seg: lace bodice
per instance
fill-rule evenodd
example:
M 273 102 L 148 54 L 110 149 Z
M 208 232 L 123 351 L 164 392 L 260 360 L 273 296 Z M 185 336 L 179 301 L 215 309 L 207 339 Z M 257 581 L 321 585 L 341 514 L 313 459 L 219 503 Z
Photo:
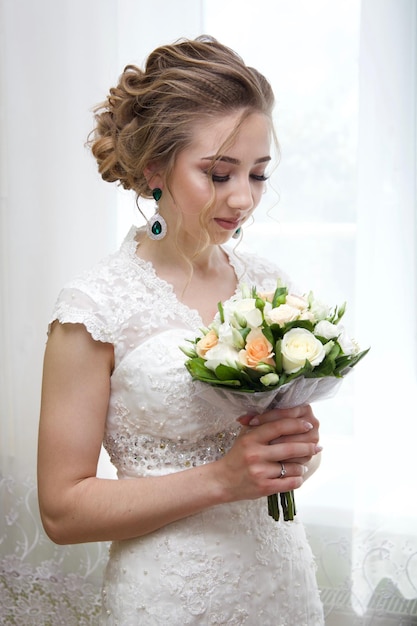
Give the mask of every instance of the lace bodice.
M 136 256 L 136 228 L 132 228 L 119 251 L 67 286 L 60 294 L 53 317 L 61 322 L 83 323 L 94 339 L 113 344 L 115 357 L 104 443 L 121 480 L 139 476 L 160 475 L 216 460 L 229 449 L 238 433 L 237 408 L 222 413 L 201 396 L 184 365 L 185 356 L 179 348 L 189 338 L 194 338 L 203 324 L 198 311 L 189 309 L 178 300 L 171 286 L 157 276 L 152 265 Z M 315 581 L 315 566 L 300 522 L 276 524 L 267 515 L 266 500 L 223 505 L 177 522 L 147 536 L 113 544 L 103 590 L 103 624 L 137 625 L 217 624 L 293 626 L 322 626 L 322 614 Z M 256 256 L 227 253 L 239 281 L 270 291 L 276 286 L 278 270 Z
M 83 323 L 94 339 L 114 344 L 115 364 L 111 385 L 111 396 L 104 443 L 120 476 L 147 475 L 175 471 L 203 462 L 214 460 L 230 445 L 237 432 L 236 410 L 225 415 L 198 397 L 195 384 L 184 366 L 185 357 L 179 346 L 186 345 L 186 338 L 194 338 L 203 324 L 199 313 L 182 304 L 177 298 L 171 286 L 157 276 L 151 263 L 141 260 L 136 254 L 136 229 L 132 228 L 118 253 L 68 285 L 60 294 L 54 317 L 61 321 Z M 242 259 L 229 252 L 230 262 L 240 280 L 250 285 L 255 284 L 267 291 L 276 286 L 277 270 L 273 273 L 270 266 L 255 256 L 247 255 Z

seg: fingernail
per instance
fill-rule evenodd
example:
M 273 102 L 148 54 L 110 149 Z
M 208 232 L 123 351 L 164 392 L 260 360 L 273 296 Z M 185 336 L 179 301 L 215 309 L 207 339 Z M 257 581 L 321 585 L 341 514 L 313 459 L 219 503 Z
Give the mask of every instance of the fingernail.
M 308 466 L 303 466 L 303 472 L 304 474 L 307 473 L 309 469 Z
M 309 422 L 307 421 L 303 421 L 303 423 L 306 429 L 309 430 L 313 429 L 313 425 Z
M 250 426 L 256 426 L 260 424 L 259 418 L 257 417 L 255 417 L 251 419 L 249 423 Z
M 318 453 L 322 451 L 323 449 L 323 447 L 319 445 L 316 445 L 315 448 L 315 453 Z

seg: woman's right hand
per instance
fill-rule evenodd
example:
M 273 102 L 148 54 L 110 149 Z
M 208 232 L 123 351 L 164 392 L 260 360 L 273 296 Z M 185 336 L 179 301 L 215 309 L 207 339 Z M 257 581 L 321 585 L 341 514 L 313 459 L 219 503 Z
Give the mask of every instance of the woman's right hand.
M 309 460 L 322 449 L 317 445 L 318 437 L 318 423 L 311 411 L 312 421 L 291 416 L 298 414 L 292 409 L 285 415 L 276 416 L 277 411 L 271 411 L 258 418 L 254 427 L 244 426 L 241 433 L 228 453 L 217 462 L 219 470 L 218 479 L 221 483 L 228 501 L 247 499 L 253 499 L 299 488 L 303 483 L 306 470 L 303 459 Z M 281 477 L 281 464 L 285 461 L 286 476 Z

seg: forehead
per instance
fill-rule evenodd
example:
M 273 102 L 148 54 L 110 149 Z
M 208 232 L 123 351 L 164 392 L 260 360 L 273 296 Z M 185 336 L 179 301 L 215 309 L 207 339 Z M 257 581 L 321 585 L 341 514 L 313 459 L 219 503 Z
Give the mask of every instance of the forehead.
M 199 155 L 203 157 L 217 155 L 219 151 L 223 153 L 222 147 L 225 146 L 225 152 L 232 157 L 234 152 L 248 151 L 252 153 L 262 152 L 256 157 L 268 155 L 271 141 L 271 123 L 269 118 L 261 113 L 250 113 L 237 128 L 242 117 L 242 112 L 238 111 L 230 114 L 203 120 L 195 124 L 192 131 L 192 140 L 188 148 L 190 152 L 203 154 Z

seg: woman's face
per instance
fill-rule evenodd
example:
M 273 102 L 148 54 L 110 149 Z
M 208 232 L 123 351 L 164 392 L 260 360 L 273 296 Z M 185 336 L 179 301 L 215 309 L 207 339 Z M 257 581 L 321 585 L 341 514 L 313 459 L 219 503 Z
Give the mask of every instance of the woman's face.
M 215 192 L 215 202 L 206 220 L 208 234 L 211 242 L 217 244 L 226 242 L 249 217 L 259 203 L 264 189 L 266 168 L 270 160 L 271 129 L 270 122 L 266 116 L 260 113 L 253 113 L 244 120 L 234 141 L 216 161 L 213 169 L 213 158 L 234 130 L 241 115 L 241 110 L 213 121 L 206 121 L 196 125 L 192 143 L 178 155 L 170 179 L 169 192 L 165 186 L 160 203 L 161 212 L 167 220 L 176 219 L 179 211 L 182 215 L 181 237 L 196 242 L 201 241 L 201 226 L 199 218 L 201 211 L 213 199 L 213 183 Z

